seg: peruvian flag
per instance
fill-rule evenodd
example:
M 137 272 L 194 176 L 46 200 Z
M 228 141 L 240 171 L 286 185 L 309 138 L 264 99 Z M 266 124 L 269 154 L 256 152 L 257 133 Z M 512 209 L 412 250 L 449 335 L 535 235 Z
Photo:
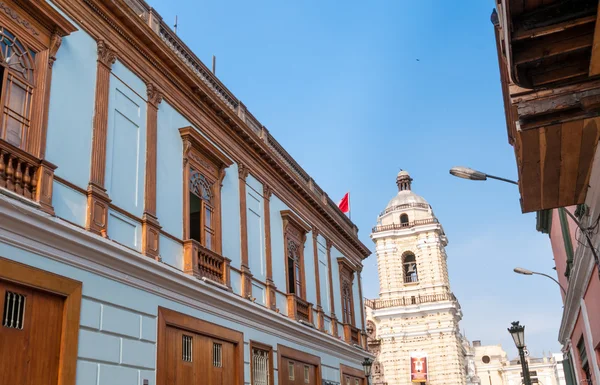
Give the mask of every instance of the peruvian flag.
M 344 197 L 338 202 L 338 206 L 340 210 L 344 213 L 349 213 L 350 209 L 349 192 L 344 195 Z

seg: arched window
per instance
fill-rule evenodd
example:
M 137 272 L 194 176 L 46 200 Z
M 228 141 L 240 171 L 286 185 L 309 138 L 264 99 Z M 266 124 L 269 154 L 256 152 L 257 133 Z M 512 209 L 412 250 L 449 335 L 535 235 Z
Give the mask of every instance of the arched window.
M 416 258 L 414 254 L 409 252 L 404 254 L 403 258 L 403 262 L 404 282 L 407 283 L 411 283 L 418 282 L 417 267 Z
M 402 226 L 408 226 L 409 220 L 408 215 L 406 214 L 402 214 L 400 217 L 400 222 Z
M 190 167 L 189 194 L 189 203 L 190 209 L 189 218 L 190 238 L 197 241 L 209 250 L 214 250 L 215 238 L 215 228 L 213 190 L 214 183 L 210 182 L 205 175 Z
M 0 138 L 19 148 L 24 149 L 27 141 L 31 123 L 32 99 L 34 88 L 34 66 L 35 52 L 29 49 L 14 35 L 4 27 L 0 27 L 0 74 L 2 81 L 1 95 L 3 100 L 2 115 L 2 121 L 0 127 Z

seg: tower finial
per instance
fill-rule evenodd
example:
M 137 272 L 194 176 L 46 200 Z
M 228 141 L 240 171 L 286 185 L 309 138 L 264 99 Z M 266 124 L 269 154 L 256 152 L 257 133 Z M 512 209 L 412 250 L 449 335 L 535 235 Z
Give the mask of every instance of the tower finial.
M 410 191 L 411 189 L 411 185 L 412 179 L 407 171 L 405 171 L 401 169 L 397 176 L 396 182 L 398 187 L 399 191 Z

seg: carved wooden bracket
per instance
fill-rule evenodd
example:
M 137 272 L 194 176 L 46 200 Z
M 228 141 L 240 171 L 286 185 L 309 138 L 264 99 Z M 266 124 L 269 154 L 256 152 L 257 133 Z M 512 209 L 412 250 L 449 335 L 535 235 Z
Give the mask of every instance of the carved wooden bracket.
M 117 57 L 116 52 L 109 48 L 104 40 L 97 40 L 97 48 L 98 56 L 97 61 L 105 66 L 110 69 L 115 62 Z

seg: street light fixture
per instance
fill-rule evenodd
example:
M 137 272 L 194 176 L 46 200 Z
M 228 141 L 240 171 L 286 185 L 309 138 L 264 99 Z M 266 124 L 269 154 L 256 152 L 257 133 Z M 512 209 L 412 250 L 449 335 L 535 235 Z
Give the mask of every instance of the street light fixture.
M 519 184 L 515 181 L 487 174 L 467 167 L 458 166 L 452 167 L 449 171 L 451 175 L 461 178 L 470 180 L 483 181 L 487 180 L 487 178 L 494 179 L 518 185 Z
M 511 323 L 511 327 L 507 329 L 511 335 L 519 352 L 520 359 L 522 368 L 522 372 L 524 383 L 524 385 L 531 385 L 530 375 L 527 362 L 525 358 L 524 347 L 525 349 L 524 329 L 525 329 L 524 325 L 520 325 L 518 320 Z
M 465 179 L 484 181 L 488 178 L 494 179 L 513 184 L 518 185 L 518 182 L 511 180 L 486 174 L 467 167 L 458 166 L 450 168 L 450 174 L 457 177 Z M 593 243 L 586 229 L 581 224 L 577 218 L 568 210 L 561 206 L 558 210 L 561 210 L 569 216 L 585 236 L 588 245 L 596 263 L 598 266 L 598 275 L 600 279 L 600 258 L 596 251 Z
M 365 376 L 367 379 L 367 381 L 368 385 L 370 385 L 371 367 L 372 369 L 373 360 L 369 359 L 371 358 L 366 357 L 363 362 L 362 364 L 364 371 Z
M 543 273 L 531 271 L 520 267 L 517 267 L 513 269 L 514 273 L 525 275 L 540 275 L 548 278 L 552 280 L 559 285 L 560 288 L 565 296 L 566 296 L 566 291 L 564 287 L 560 284 L 560 282 L 551 276 Z

